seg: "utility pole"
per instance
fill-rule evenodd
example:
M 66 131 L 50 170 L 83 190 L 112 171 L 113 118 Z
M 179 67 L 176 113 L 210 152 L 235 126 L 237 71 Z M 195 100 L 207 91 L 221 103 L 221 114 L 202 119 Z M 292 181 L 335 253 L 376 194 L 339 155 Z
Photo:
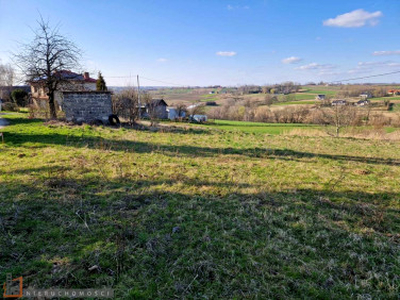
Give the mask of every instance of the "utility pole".
M 140 121 L 141 115 L 141 107 L 140 92 L 139 76 L 140 75 L 137 75 L 137 79 L 138 91 L 138 103 L 139 109 L 138 118 Z

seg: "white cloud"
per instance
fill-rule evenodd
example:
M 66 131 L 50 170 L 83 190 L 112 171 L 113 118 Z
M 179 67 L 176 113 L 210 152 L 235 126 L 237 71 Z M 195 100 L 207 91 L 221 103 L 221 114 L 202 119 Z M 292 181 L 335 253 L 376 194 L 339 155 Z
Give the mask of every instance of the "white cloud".
M 330 69 L 335 68 L 335 66 L 330 64 L 326 64 L 310 63 L 311 64 L 300 66 L 301 67 L 296 67 L 295 70 L 315 70 L 320 69 L 318 70 L 325 69 Z
M 227 5 L 227 9 L 230 10 L 234 10 L 241 9 L 246 10 L 250 9 L 250 7 L 246 5 L 247 6 L 239 6 L 239 5 L 237 6 Z
M 216 53 L 216 55 L 221 56 L 231 57 L 236 55 L 238 53 L 231 51 L 220 51 Z
M 381 56 L 396 55 L 400 55 L 400 50 L 395 50 L 397 51 L 376 51 L 372 53 L 372 55 L 377 56 Z
M 322 71 L 317 74 L 320 76 L 334 76 L 342 74 L 338 72 L 326 71 Z
M 287 64 L 292 64 L 297 63 L 303 60 L 301 58 L 292 56 L 293 57 L 287 57 L 289 58 L 282 59 L 282 63 Z
M 166 62 L 169 60 L 165 58 L 160 58 L 156 60 L 159 62 Z
M 370 66 L 379 67 L 396 67 L 400 65 L 400 63 L 395 62 L 391 61 L 382 61 L 378 62 L 359 62 L 358 65 L 360 67 L 372 67 Z
M 348 27 L 346 28 L 355 27 L 362 27 L 367 25 L 374 26 L 378 24 L 379 18 L 383 16 L 382 12 L 378 11 L 370 13 L 362 9 L 358 9 L 351 12 L 340 15 L 334 18 L 328 19 L 322 22 L 324 26 L 341 27 Z
M 391 70 L 396 69 L 400 67 L 400 63 L 392 61 L 382 61 L 374 62 L 368 61 L 370 62 L 358 62 L 357 66 L 347 71 L 347 73 L 352 74 L 358 74 L 356 73 L 364 74 L 368 72 L 382 72 L 386 70 L 393 71 Z

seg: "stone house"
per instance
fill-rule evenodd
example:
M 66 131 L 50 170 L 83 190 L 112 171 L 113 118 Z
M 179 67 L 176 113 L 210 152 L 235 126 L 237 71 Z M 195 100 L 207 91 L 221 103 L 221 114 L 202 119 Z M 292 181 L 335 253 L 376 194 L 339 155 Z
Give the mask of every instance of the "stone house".
M 66 119 L 70 121 L 78 123 L 83 122 L 89 123 L 95 121 L 101 121 L 102 124 L 108 124 L 109 119 L 112 114 L 112 108 L 111 93 L 107 91 L 63 91 L 63 110 L 65 111 Z
M 96 91 L 96 79 L 91 78 L 88 72 L 84 72 L 83 74 L 79 74 L 68 70 L 63 70 L 56 73 L 61 77 L 61 81 L 55 93 L 55 98 L 56 104 L 60 110 L 62 109 L 63 99 L 63 92 L 72 91 Z M 44 108 L 47 107 L 48 99 L 47 90 L 44 84 L 44 78 L 33 79 L 29 82 L 31 90 L 31 96 L 33 104 Z

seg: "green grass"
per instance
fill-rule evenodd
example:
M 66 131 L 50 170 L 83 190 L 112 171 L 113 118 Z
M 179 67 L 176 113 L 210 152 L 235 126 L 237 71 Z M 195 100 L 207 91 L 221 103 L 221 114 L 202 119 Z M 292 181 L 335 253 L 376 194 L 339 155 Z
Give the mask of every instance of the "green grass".
M 209 127 L 210 128 L 231 131 L 237 131 L 249 133 L 258 133 L 265 134 L 278 135 L 283 133 L 288 132 L 293 129 L 305 129 L 318 128 L 318 126 L 305 124 L 292 124 L 272 123 L 250 122 L 237 121 L 223 120 L 216 120 L 206 125 L 195 124 L 195 126 Z
M 47 125 L 40 120 L 27 120 L 25 114 L 5 115 L 12 124 L 2 129 L 6 141 L 0 147 L 0 282 L 4 282 L 6 273 L 24 277 L 24 285 L 39 288 L 90 288 L 108 286 L 114 288 L 117 299 L 226 298 L 276 299 L 311 298 L 324 299 L 375 298 L 396 299 L 400 291 L 400 219 L 400 159 L 399 142 L 276 135 L 255 132 L 256 124 L 236 124 L 241 130 L 208 130 L 207 126 L 186 129 L 166 128 L 158 132 L 85 126 Z M 234 123 L 222 121 L 217 126 L 235 127 Z M 246 133 L 246 126 L 253 129 Z
M 201 95 L 201 100 L 199 101 L 204 102 L 213 101 L 217 101 L 218 99 L 216 94 L 203 94 L 205 95 Z
M 280 102 L 275 103 L 272 105 L 279 105 L 277 106 L 286 105 L 294 105 L 292 104 L 299 105 L 313 105 L 317 103 L 319 103 L 314 100 L 312 101 L 307 101 L 301 100 L 303 101 L 296 101 Z
M 300 93 L 296 93 L 295 96 L 296 100 L 315 100 L 316 95 L 315 94 L 313 95 Z
M 328 96 L 332 96 L 336 95 L 337 91 L 336 90 L 322 89 L 319 88 L 317 89 L 310 88 L 304 91 L 307 93 L 313 94 L 317 95 L 318 94 L 323 94 Z
M 390 100 L 388 101 L 396 100 L 400 100 L 400 96 L 391 96 L 389 97 L 382 97 L 372 98 L 369 100 L 374 101 L 379 101 Z

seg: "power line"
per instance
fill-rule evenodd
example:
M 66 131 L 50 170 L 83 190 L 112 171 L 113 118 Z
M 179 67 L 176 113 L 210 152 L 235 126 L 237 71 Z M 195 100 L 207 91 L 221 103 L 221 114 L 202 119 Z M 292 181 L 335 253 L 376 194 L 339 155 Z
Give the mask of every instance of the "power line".
M 395 71 L 393 72 L 383 73 L 372 75 L 360 77 L 347 79 L 332 81 L 332 83 L 341 82 L 351 81 L 354 80 L 365 79 L 377 77 L 389 75 L 400 73 L 400 71 Z
M 337 83 L 350 81 L 364 79 L 372 78 L 390 75 L 396 74 L 400 73 L 400 69 L 399 71 L 395 71 L 391 72 L 377 74 L 359 77 L 343 79 L 344 80 L 338 80 L 332 81 L 329 83 Z M 169 82 L 164 81 L 141 76 L 141 78 L 146 79 L 146 80 L 169 85 L 180 86 L 190 86 L 188 85 L 180 84 Z M 128 76 L 106 76 L 104 77 L 111 78 L 132 78 L 131 74 Z
M 155 82 L 162 83 L 170 85 L 181 86 L 188 86 L 188 85 L 173 83 L 159 80 L 155 79 L 150 79 L 152 78 L 145 77 L 141 75 L 140 77 L 143 79 L 144 79 Z M 109 78 L 131 78 L 131 76 L 108 76 L 104 75 L 104 77 Z

